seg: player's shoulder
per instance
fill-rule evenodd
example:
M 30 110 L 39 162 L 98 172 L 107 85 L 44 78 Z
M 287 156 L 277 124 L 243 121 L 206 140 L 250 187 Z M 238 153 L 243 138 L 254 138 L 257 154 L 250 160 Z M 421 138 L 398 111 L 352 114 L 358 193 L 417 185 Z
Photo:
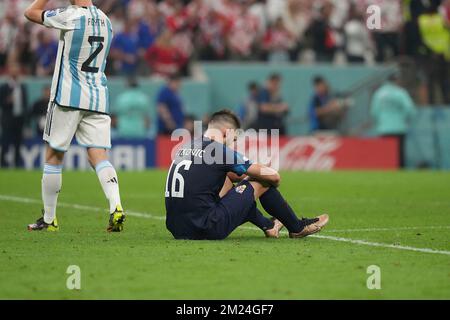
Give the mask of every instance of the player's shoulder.
M 45 11 L 45 17 L 49 18 L 59 16 L 59 17 L 63 16 L 70 17 L 68 16 L 82 15 L 81 7 L 71 5 L 71 6 L 66 7 L 62 7 Z

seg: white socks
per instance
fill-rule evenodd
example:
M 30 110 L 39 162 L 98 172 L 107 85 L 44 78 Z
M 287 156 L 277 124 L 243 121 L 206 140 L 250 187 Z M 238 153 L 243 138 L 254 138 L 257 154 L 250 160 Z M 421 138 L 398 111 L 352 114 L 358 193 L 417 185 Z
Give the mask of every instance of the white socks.
M 54 165 L 44 164 L 44 170 L 42 180 L 42 197 L 44 205 L 44 221 L 49 224 L 51 224 L 55 218 L 56 214 L 56 206 L 59 192 L 60 192 L 62 184 L 62 165 Z
M 110 162 L 106 160 L 101 162 L 96 165 L 95 170 L 99 179 L 101 185 L 106 197 L 109 201 L 110 205 L 110 213 L 112 213 L 116 210 L 116 206 L 121 204 L 117 174 L 114 168 Z

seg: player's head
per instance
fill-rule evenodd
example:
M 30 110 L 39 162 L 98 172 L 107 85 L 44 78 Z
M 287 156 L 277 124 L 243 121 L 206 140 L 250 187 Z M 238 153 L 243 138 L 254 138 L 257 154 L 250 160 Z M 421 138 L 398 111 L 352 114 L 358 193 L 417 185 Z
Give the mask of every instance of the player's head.
M 274 73 L 269 76 L 267 84 L 269 90 L 273 92 L 277 92 L 279 90 L 281 83 L 281 77 L 278 73 Z
M 174 74 L 174 75 L 169 76 L 168 81 L 168 85 L 172 90 L 177 91 L 179 90 L 181 83 L 181 78 L 178 74 Z
M 316 93 L 317 94 L 322 95 L 327 93 L 328 91 L 328 85 L 326 80 L 321 76 L 315 76 L 313 80 L 314 89 Z
M 242 127 L 239 119 L 231 110 L 224 109 L 214 113 L 211 117 L 208 126 L 208 130 L 213 130 L 221 136 L 215 138 L 221 138 L 220 140 L 225 144 L 229 146 L 233 144 L 237 139 L 238 134 L 238 130 Z

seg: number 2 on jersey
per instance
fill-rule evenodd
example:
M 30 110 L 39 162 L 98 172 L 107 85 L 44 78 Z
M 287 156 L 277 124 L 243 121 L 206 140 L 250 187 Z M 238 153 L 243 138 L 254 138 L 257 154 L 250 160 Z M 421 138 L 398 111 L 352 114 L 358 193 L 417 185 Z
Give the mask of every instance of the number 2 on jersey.
M 184 167 L 184 170 L 189 170 L 192 163 L 192 161 L 190 160 L 183 160 L 176 165 L 174 170 L 173 171 L 172 179 L 171 184 L 171 190 L 169 193 L 169 181 L 170 173 L 174 164 L 174 161 L 172 164 L 168 174 L 166 182 L 165 197 L 183 198 L 184 196 L 184 178 L 179 172 L 182 167 Z M 177 180 L 178 182 L 178 190 L 177 187 Z
M 92 47 L 93 45 L 94 47 L 94 43 L 99 43 L 98 47 L 96 49 L 88 58 L 82 65 L 81 69 L 83 72 L 96 73 L 100 70 L 98 69 L 100 68 L 91 66 L 90 65 L 94 59 L 98 56 L 103 49 L 104 47 L 103 43 L 104 41 L 104 37 L 98 36 L 89 36 L 88 41 Z

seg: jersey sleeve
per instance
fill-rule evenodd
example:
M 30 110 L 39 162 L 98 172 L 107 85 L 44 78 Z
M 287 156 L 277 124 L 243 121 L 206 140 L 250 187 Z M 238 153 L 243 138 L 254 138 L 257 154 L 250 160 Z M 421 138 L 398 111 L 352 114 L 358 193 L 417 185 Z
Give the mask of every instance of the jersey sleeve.
M 227 147 L 224 148 L 225 160 L 225 171 L 228 172 L 233 172 L 240 176 L 246 173 L 248 169 L 252 164 L 252 162 L 247 158 L 238 152 Z
M 66 31 L 71 30 L 80 29 L 80 15 L 76 8 L 69 7 L 67 8 L 61 8 L 50 10 L 44 11 L 42 15 L 43 24 L 47 27 Z

